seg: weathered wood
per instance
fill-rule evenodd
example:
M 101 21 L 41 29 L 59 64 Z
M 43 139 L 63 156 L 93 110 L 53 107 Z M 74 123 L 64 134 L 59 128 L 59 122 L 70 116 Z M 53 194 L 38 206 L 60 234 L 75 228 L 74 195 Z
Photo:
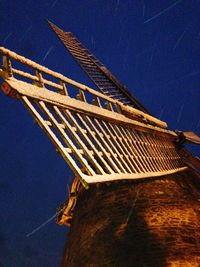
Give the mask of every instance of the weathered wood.
M 7 49 L 0 46 L 0 54 L 2 54 L 3 60 L 3 70 L 0 69 L 0 75 L 5 79 L 9 78 L 13 76 L 12 74 L 15 72 L 18 75 L 32 80 L 37 83 L 39 82 L 38 86 L 43 86 L 45 83 L 57 89 L 62 90 L 66 94 L 65 88 L 60 87 L 60 85 L 46 79 L 41 78 L 43 73 L 48 75 L 51 77 L 56 78 L 60 82 L 66 83 L 91 94 L 94 96 L 99 97 L 111 103 L 121 105 L 123 112 L 128 114 L 131 116 L 137 116 L 138 119 L 147 121 L 151 124 L 156 125 L 163 128 L 167 128 L 167 124 L 164 122 L 140 110 L 130 107 L 124 105 L 118 100 L 112 99 L 112 98 L 94 90 L 84 85 L 70 79 L 62 75 L 36 63 Z M 34 69 L 36 72 L 36 76 L 19 70 L 13 69 L 12 68 L 10 59 L 17 61 L 29 67 Z
M 192 143 L 200 145 L 200 137 L 196 134 L 195 133 L 190 131 L 191 132 L 183 132 L 183 135 L 186 141 Z
M 148 136 L 148 142 L 154 144 L 157 148 L 156 154 L 144 146 L 145 140 L 141 138 L 142 134 L 123 126 L 116 125 L 105 120 L 100 120 L 78 112 L 74 112 L 77 119 L 72 114 L 70 110 L 65 108 L 62 112 L 59 106 L 53 103 L 49 106 L 42 101 L 38 99 L 35 103 L 48 118 L 48 120 L 42 118 L 43 115 L 39 114 L 36 107 L 33 106 L 26 96 L 21 96 L 23 102 L 31 112 L 36 120 L 42 127 L 51 139 L 60 153 L 72 169 L 80 178 L 84 185 L 102 182 L 109 182 L 114 180 L 133 179 L 141 179 L 148 178 L 152 176 L 156 177 L 182 171 L 187 168 L 181 161 L 177 153 L 175 153 L 175 146 L 167 140 L 166 146 L 159 142 L 157 136 L 151 137 L 145 134 L 142 135 Z M 65 142 L 65 146 L 59 141 L 60 137 Z M 169 149 L 173 149 L 173 153 L 168 153 Z M 52 131 L 52 128 L 56 128 L 57 132 Z M 178 161 L 176 165 L 173 164 L 174 161 Z M 163 147 L 167 154 L 163 153 Z M 70 155 L 75 155 L 75 159 Z M 83 124 L 80 127 L 79 123 Z M 81 169 L 84 168 L 84 173 Z M 82 139 L 86 142 L 85 144 Z
M 177 137 L 177 134 L 172 131 L 157 127 L 147 124 L 128 118 L 122 114 L 121 114 L 104 109 L 98 107 L 93 105 L 89 105 L 79 100 L 74 99 L 68 96 L 64 96 L 52 91 L 43 88 L 39 91 L 37 86 L 13 79 L 8 79 L 10 80 L 6 80 L 5 84 L 8 84 L 12 90 L 15 94 L 24 95 L 38 100 L 42 100 L 59 106 L 65 108 L 69 108 L 87 113 L 93 114 L 93 115 L 112 120 L 117 121 L 120 123 L 134 125 L 138 128 L 144 131 L 146 129 L 154 131 L 158 131 L 165 134 L 166 133 L 173 138 L 173 137 Z
M 116 114 L 112 111 L 106 110 L 102 112 L 102 108 L 93 106 L 91 115 L 88 111 L 91 107 L 88 103 L 83 102 L 73 99 L 68 96 L 63 96 L 45 89 L 32 85 L 17 81 L 12 79 L 8 81 L 8 84 L 17 84 L 18 96 L 29 110 L 35 119 L 48 135 L 58 150 L 77 176 L 81 179 L 83 185 L 87 187 L 90 184 L 102 182 L 110 182 L 114 180 L 133 179 L 144 179 L 152 176 L 156 177 L 182 171 L 187 168 L 181 161 L 171 140 L 174 134 L 167 135 L 168 131 L 155 128 L 154 135 L 150 136 L 149 133 L 142 133 L 124 125 L 119 125 L 109 121 L 107 115 L 112 116 L 114 121 L 124 115 Z M 161 143 L 156 133 L 157 131 L 160 135 L 160 130 L 165 133 L 166 145 Z M 155 153 L 146 147 L 145 142 L 154 144 L 156 148 Z M 104 119 L 99 119 L 96 113 L 96 108 L 102 114 Z M 64 141 L 65 146 L 60 142 L 60 138 Z M 85 114 L 82 112 L 85 104 Z M 143 138 L 148 136 L 148 142 Z M 72 115 L 72 110 L 77 118 Z M 37 107 L 41 107 L 38 113 Z M 30 103 L 34 101 L 35 106 Z M 174 160 L 178 163 L 173 164 Z M 47 101 L 50 97 L 51 101 Z M 57 129 L 56 133 L 53 129 Z M 79 123 L 83 124 L 80 127 Z M 84 173 L 81 169 L 84 168 Z M 86 144 L 82 141 L 85 140 Z

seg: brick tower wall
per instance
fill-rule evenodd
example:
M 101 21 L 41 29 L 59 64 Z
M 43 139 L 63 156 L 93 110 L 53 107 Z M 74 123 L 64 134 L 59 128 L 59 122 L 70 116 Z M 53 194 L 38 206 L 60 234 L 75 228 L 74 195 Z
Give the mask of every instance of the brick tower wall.
M 92 186 L 89 190 L 85 190 L 79 194 L 78 200 L 69 234 L 64 252 L 62 263 L 62 267 L 103 266 L 141 267 L 148 266 L 153 266 L 157 267 L 162 266 L 200 266 L 200 197 L 197 186 L 192 182 L 193 178 L 193 174 L 189 171 L 155 179 L 154 178 L 143 181 L 114 182 L 109 185 L 102 184 L 98 186 Z

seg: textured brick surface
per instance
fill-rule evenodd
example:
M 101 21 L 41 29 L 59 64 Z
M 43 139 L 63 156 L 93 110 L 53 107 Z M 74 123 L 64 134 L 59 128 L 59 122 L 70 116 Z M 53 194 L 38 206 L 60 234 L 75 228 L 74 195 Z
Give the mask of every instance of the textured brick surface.
M 62 266 L 76 267 L 83 266 L 134 266 L 138 267 L 149 266 L 180 266 L 184 267 L 191 266 L 200 267 L 200 196 L 196 187 L 192 181 L 190 172 L 186 172 L 183 174 L 177 174 L 156 179 L 150 179 L 146 181 L 112 183 L 109 186 L 105 185 L 95 186 L 88 190 L 80 193 L 68 239 L 66 244 Z

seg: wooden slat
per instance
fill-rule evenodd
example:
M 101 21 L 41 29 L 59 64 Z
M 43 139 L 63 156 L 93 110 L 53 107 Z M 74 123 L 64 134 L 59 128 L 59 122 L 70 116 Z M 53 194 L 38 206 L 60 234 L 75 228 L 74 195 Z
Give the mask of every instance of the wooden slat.
M 71 121 L 75 126 L 80 134 L 84 137 L 85 141 L 87 142 L 94 153 L 94 154 L 98 159 L 104 166 L 109 173 L 113 173 L 113 171 L 107 163 L 103 158 L 102 155 L 108 157 L 107 153 L 103 150 L 100 152 L 102 152 L 101 155 L 97 149 L 96 150 L 95 144 L 91 142 L 91 141 L 88 137 L 88 133 L 89 135 L 90 131 L 87 132 L 87 134 L 84 132 L 74 118 L 69 110 L 65 110 L 64 112 L 66 115 Z M 65 124 L 66 126 L 67 122 L 66 120 L 57 107 L 55 107 L 55 110 L 56 112 Z M 96 160 L 95 159 L 95 164 L 94 166 L 98 169 L 100 165 L 98 164 Z M 81 145 L 81 146 L 85 146 L 82 142 Z M 100 170 L 102 171 L 102 169 L 100 166 Z M 103 172 L 104 174 L 104 171 Z
M 182 167 L 174 169 L 165 171 L 155 172 L 138 173 L 113 174 L 111 175 L 107 174 L 102 177 L 101 177 L 97 175 L 93 177 L 89 176 L 85 176 L 85 179 L 86 183 L 91 184 L 99 183 L 100 181 L 103 182 L 108 182 L 122 180 L 131 180 L 146 179 L 154 177 L 158 177 L 175 173 L 187 170 L 187 167 Z
M 127 129 L 127 131 L 133 143 L 134 148 L 135 148 L 138 153 L 139 158 L 143 165 L 146 170 L 146 171 L 150 171 L 151 169 L 150 167 L 151 163 L 148 157 L 145 156 L 145 152 L 138 139 L 135 139 L 133 135 L 133 131 L 129 131 L 129 129 Z
M 151 163 L 151 170 L 155 171 L 162 170 L 164 166 L 163 166 L 161 161 L 159 160 L 158 159 L 160 155 L 157 154 L 155 150 L 149 150 L 148 147 L 148 142 L 147 144 L 143 138 L 142 134 L 139 132 L 138 132 L 134 134 L 136 135 L 139 142 L 142 146 L 147 152 L 147 154 L 150 154 L 151 156 L 149 159 Z M 152 138 L 150 141 L 149 139 L 149 143 L 154 141 L 152 140 Z
M 50 128 L 45 122 L 41 116 L 36 110 L 29 100 L 26 96 L 22 96 L 21 99 L 21 100 L 25 106 L 26 106 L 33 116 L 35 118 L 36 118 L 38 123 L 46 133 L 54 144 L 62 156 L 66 161 L 72 169 L 76 175 L 80 178 L 83 184 L 87 187 L 87 183 L 86 185 L 84 178 L 83 180 L 83 174 L 81 170 L 67 151 L 68 150 L 64 147 L 63 146 L 56 136 L 51 130 Z
M 112 140 L 117 148 L 123 156 L 124 157 L 126 162 L 128 163 L 127 166 L 127 167 L 129 171 L 135 173 L 133 172 L 137 172 L 136 171 L 129 157 L 129 154 L 125 153 L 124 148 L 122 143 L 121 142 L 121 141 L 122 140 L 117 140 L 117 137 L 111 132 L 111 128 L 110 126 L 111 124 L 106 123 L 102 121 L 102 122 L 104 126 L 107 130 L 109 134 L 110 135 Z M 119 143 L 118 141 L 119 141 L 120 141 Z
M 39 101 L 38 103 L 40 107 L 43 111 L 49 118 L 49 119 L 54 125 L 60 134 L 64 141 L 65 141 L 69 148 L 73 150 L 73 152 L 77 158 L 80 162 L 83 167 L 87 170 L 90 175 L 95 175 L 95 174 L 94 170 L 93 170 L 85 159 L 85 158 L 82 157 L 81 154 L 78 149 L 73 143 L 72 141 L 65 132 L 59 125 L 59 124 L 51 113 L 48 109 L 43 101 Z M 65 126 L 70 132 L 75 140 L 79 143 L 80 141 L 75 133 L 70 127 L 69 125 L 64 122 L 63 122 Z M 90 160 L 94 163 L 93 157 L 92 156 L 89 152 L 87 148 L 83 145 L 82 149 L 83 148 L 85 153 Z M 103 170 L 98 170 L 101 174 L 104 173 Z
M 89 134 L 91 131 L 91 134 L 90 134 L 94 141 L 101 149 L 101 150 L 108 161 L 115 171 L 120 173 L 120 169 L 117 166 L 115 161 L 115 156 L 113 152 L 109 147 L 109 146 L 106 142 L 102 134 L 102 133 L 99 132 L 92 122 L 88 116 L 80 116 L 81 115 L 77 114 L 78 117 L 83 124 L 87 130 Z M 108 151 L 107 153 L 106 149 L 109 151 L 111 156 L 113 155 L 114 157 L 107 157 Z M 93 135 L 91 130 L 95 133 L 96 136 Z M 97 136 L 98 136 L 100 140 L 99 142 Z M 105 149 L 104 147 L 105 145 Z
M 134 157 L 134 161 L 136 165 L 139 169 L 139 172 L 143 172 L 144 174 L 146 172 L 146 168 L 143 164 L 140 159 L 141 157 L 139 155 L 137 150 L 134 146 L 133 142 L 129 136 L 128 135 L 124 127 L 120 127 L 124 136 L 125 136 L 129 146 L 130 146 L 130 147 L 132 151 L 132 153 Z
M 86 103 L 80 102 L 68 96 L 59 95 L 58 93 L 43 88 L 39 91 L 37 86 L 20 81 L 15 79 L 11 78 L 8 80 L 6 80 L 6 84 L 12 88 L 13 93 L 23 95 L 40 100 L 41 99 L 52 104 L 55 104 L 64 107 L 70 108 L 76 110 L 81 110 L 86 113 L 91 113 L 95 116 L 100 116 L 104 118 L 108 118 L 117 122 L 117 121 L 124 124 L 133 124 L 141 130 L 143 131 L 146 129 L 154 131 L 158 131 L 162 133 L 166 133 L 173 138 L 173 136 L 177 138 L 177 134 L 171 131 L 146 124 L 126 117 L 125 115 L 114 112 L 111 112 L 107 110 L 90 105 Z M 103 98 L 114 104 L 117 104 L 110 98 L 106 99 L 106 96 Z M 141 112 L 137 111 L 136 114 L 136 118 L 138 113 L 139 117 Z M 122 108 L 121 104 L 119 108 Z
M 96 119 L 94 119 L 95 122 L 98 127 L 103 134 L 102 138 L 101 140 L 103 144 L 109 151 L 113 151 L 112 154 L 114 153 L 114 159 L 119 168 L 120 168 L 121 172 L 125 172 L 130 169 L 127 169 L 127 165 L 122 154 L 120 154 L 118 150 L 112 141 L 112 139 L 110 135 L 106 133 L 101 124 L 103 123 L 100 120 Z M 98 130 L 97 131 L 98 133 Z

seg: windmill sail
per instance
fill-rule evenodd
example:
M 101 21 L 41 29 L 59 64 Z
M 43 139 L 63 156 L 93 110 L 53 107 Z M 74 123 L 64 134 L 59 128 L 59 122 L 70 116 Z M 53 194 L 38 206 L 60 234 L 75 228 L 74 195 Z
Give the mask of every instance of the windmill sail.
M 141 112 L 129 107 L 123 106 L 130 111 L 135 119 L 143 113 L 144 117 L 144 121 L 138 121 L 128 117 L 120 112 L 116 106 L 121 103 L 92 89 L 76 82 L 60 74 L 48 69 L 13 52 L 4 48 L 0 48 L 0 53 L 3 59 L 3 66 L 0 70 L 0 75 L 4 80 L 2 87 L 3 92 L 7 95 L 20 99 L 25 106 L 30 112 L 36 121 L 50 138 L 58 151 L 63 157 L 72 169 L 75 174 L 87 188 L 88 184 L 103 182 L 109 182 L 114 180 L 133 179 L 145 179 L 151 177 L 165 175 L 185 170 L 185 166 L 176 150 L 175 143 L 178 137 L 177 133 L 158 126 L 163 123 L 161 122 L 155 126 L 153 125 L 159 120 Z M 30 73 L 12 67 L 18 63 L 29 69 Z M 78 92 L 78 99 L 72 95 L 71 86 L 73 86 L 73 92 Z M 97 98 L 98 106 L 92 100 Z M 31 74 L 34 69 L 35 75 Z
M 80 66 L 86 73 L 89 77 L 95 84 L 101 92 L 110 97 L 116 99 L 124 104 L 131 106 L 140 110 L 146 113 L 150 114 L 148 110 L 133 96 L 128 91 L 110 72 L 93 54 L 91 54 L 89 50 L 85 48 L 71 32 L 65 32 L 55 25 L 49 21 L 50 26 L 64 45 Z

